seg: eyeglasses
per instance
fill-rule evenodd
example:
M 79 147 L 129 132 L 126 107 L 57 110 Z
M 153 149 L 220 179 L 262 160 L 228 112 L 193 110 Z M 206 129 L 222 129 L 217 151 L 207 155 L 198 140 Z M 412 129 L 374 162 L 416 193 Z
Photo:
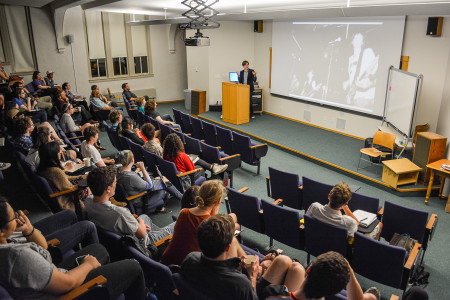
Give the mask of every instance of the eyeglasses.
M 19 219 L 19 214 L 16 212 L 14 212 L 14 218 L 13 218 L 6 223 L 9 224 L 9 223 L 18 219 Z

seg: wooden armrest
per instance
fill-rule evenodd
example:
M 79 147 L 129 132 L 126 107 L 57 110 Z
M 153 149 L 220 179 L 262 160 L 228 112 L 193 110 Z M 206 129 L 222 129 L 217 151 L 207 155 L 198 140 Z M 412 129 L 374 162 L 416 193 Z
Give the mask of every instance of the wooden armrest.
M 49 246 L 53 246 L 55 247 L 59 245 L 60 243 L 60 242 L 57 238 L 53 238 L 55 239 L 52 239 L 48 241 L 47 240 L 47 245 Z
M 220 161 L 224 162 L 223 161 L 237 157 L 240 157 L 240 154 L 236 154 L 234 155 L 229 156 L 222 158 L 220 158 L 219 161 Z
M 167 236 L 163 238 L 162 239 L 155 242 L 155 246 L 157 247 L 163 244 L 168 240 L 172 239 L 173 237 L 174 236 L 171 235 Z
M 70 140 L 73 139 L 77 139 L 85 137 L 83 136 L 76 136 L 74 137 L 66 137 Z
M 78 187 L 76 187 L 60 192 L 54 193 L 48 196 L 51 198 L 53 198 L 63 195 L 68 194 L 74 192 L 78 190 Z
M 282 199 L 278 199 L 276 200 L 271 204 L 278 205 L 280 204 L 284 201 Z
M 250 149 L 254 149 L 259 147 L 268 146 L 267 144 L 260 144 L 258 145 L 250 146 Z
M 244 187 L 239 190 L 237 191 L 240 193 L 246 192 L 249 188 L 248 187 Z
M 175 127 L 171 129 L 179 131 L 181 130 L 177 127 Z M 192 135 L 190 134 L 185 134 L 190 136 Z
M 437 214 L 432 214 L 429 220 L 427 226 L 426 224 L 426 229 L 431 230 L 432 230 L 432 229 L 435 225 L 437 221 Z
M 384 213 L 384 206 L 378 211 L 378 215 L 382 216 Z
M 138 215 L 137 214 L 133 214 L 133 216 L 136 220 L 138 217 Z
M 178 289 L 175 289 L 171 292 L 174 294 L 178 296 L 179 296 L 179 292 Z
M 298 189 L 302 190 L 303 188 L 303 186 L 299 186 Z
M 76 147 L 81 147 L 81 144 L 72 144 Z
M 258 212 L 262 214 L 263 212 L 263 210 L 259 210 Z
M 130 108 L 129 111 L 136 111 L 136 109 Z
M 216 149 L 217 147 L 220 151 L 222 149 L 221 146 L 216 146 Z
M 182 177 L 188 175 L 190 175 L 198 171 L 202 170 L 203 169 L 200 168 L 196 169 L 189 171 L 183 173 L 177 174 L 177 177 Z
M 267 175 L 266 180 L 270 180 L 270 176 L 268 176 Z
M 105 285 L 107 281 L 108 280 L 104 277 L 100 275 L 84 284 L 73 290 L 67 294 L 60 298 L 60 300 L 67 300 L 74 299 L 78 297 L 92 288 L 99 285 Z
M 404 267 L 407 269 L 411 270 L 413 265 L 416 260 L 420 250 L 421 244 L 417 243 L 416 243 L 410 253 L 408 259 L 405 264 Z
M 191 133 L 185 133 L 185 135 L 190 136 L 191 136 Z M 174 127 L 174 129 L 175 129 L 175 128 Z
M 391 295 L 391 296 L 390 300 L 399 300 L 399 296 L 395 295 Z
M 143 196 L 147 194 L 149 192 L 143 192 L 136 195 L 127 197 L 126 200 L 129 201 L 130 201 Z

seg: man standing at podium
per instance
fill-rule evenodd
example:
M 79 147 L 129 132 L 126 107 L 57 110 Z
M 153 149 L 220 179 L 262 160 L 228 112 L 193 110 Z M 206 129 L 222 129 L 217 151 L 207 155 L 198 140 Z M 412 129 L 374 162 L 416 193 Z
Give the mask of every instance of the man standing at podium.
M 255 118 L 253 111 L 252 100 L 251 102 L 253 92 L 254 90 L 254 83 L 257 80 L 256 73 L 253 69 L 249 69 L 249 63 L 246 59 L 242 63 L 243 68 L 244 66 L 244 70 L 240 71 L 240 73 L 238 73 L 239 77 L 239 83 L 242 84 L 250 85 L 250 118 Z

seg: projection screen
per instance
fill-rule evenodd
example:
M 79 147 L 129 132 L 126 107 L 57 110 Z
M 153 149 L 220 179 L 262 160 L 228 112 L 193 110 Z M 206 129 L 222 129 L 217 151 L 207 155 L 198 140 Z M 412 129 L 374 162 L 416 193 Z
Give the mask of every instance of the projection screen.
M 272 72 L 271 93 L 343 108 L 376 116 L 383 116 L 388 71 L 391 65 L 398 66 L 400 62 L 405 20 L 405 16 L 397 17 L 343 18 L 322 20 L 280 21 L 273 21 L 272 42 Z

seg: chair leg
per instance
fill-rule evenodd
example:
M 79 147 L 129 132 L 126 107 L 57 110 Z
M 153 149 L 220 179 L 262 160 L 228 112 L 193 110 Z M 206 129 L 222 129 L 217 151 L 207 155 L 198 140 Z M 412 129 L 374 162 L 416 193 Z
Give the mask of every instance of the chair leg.
M 308 252 L 307 257 L 307 265 L 311 264 L 310 263 L 310 255 Z
M 361 157 L 362 157 L 362 153 L 360 153 L 360 156 L 357 169 L 357 170 L 361 169 L 358 167 L 360 167 Z
M 270 178 L 268 177 L 267 176 L 266 181 L 267 193 L 268 197 L 271 197 L 270 188 Z
M 257 167 L 257 175 L 260 175 L 260 162 L 259 160 Z
M 229 175 L 230 183 L 230 188 L 233 188 L 233 171 L 231 171 Z
M 273 239 L 274 238 L 270 237 L 270 241 L 269 244 L 264 250 L 267 252 L 271 251 L 274 246 L 273 245 Z

